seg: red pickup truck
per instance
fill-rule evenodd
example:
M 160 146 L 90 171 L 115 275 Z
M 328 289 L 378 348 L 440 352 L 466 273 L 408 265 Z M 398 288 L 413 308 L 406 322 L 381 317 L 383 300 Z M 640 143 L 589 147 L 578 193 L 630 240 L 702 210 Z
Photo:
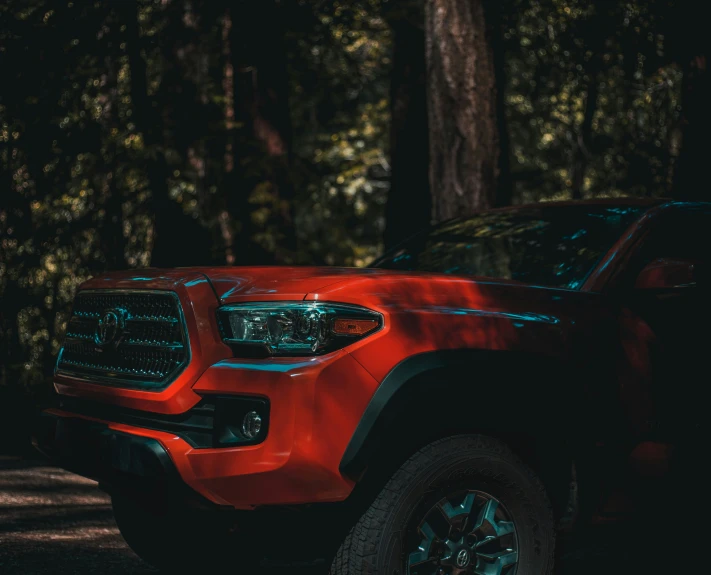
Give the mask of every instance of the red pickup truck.
M 248 566 L 266 556 L 297 561 L 318 553 L 331 563 L 331 574 L 444 575 L 540 575 L 553 573 L 555 533 L 571 510 L 582 521 L 599 512 L 615 480 L 635 469 L 641 478 L 666 467 L 667 446 L 694 433 L 703 408 L 689 399 L 709 339 L 689 327 L 710 320 L 708 295 L 711 204 L 622 199 L 569 203 L 547 203 L 491 211 L 441 224 L 414 236 L 364 269 L 301 267 L 231 267 L 135 270 L 96 277 L 80 286 L 56 368 L 57 407 L 43 412 L 34 444 L 63 467 L 95 479 L 111 495 L 118 527 L 131 547 L 147 562 L 166 570 L 206 564 L 216 557 L 232 562 L 236 573 L 254 573 Z

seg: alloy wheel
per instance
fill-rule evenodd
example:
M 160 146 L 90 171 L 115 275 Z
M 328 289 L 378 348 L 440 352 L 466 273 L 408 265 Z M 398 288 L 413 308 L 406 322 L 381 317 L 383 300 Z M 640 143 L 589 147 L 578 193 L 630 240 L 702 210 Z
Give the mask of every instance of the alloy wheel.
M 452 494 L 441 499 L 432 505 L 416 527 L 417 535 L 409 539 L 419 539 L 419 543 L 406 556 L 407 575 L 515 575 L 518 558 L 518 551 L 516 527 L 505 507 L 495 497 L 480 491 L 467 491 Z

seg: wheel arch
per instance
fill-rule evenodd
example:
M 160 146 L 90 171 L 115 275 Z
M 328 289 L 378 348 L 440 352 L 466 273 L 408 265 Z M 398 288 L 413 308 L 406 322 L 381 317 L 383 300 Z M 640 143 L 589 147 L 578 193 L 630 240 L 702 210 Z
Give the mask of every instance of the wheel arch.
M 341 473 L 358 482 L 367 476 L 379 483 L 422 446 L 443 437 L 466 433 L 478 433 L 502 439 L 538 474 L 546 485 L 557 512 L 562 515 L 568 499 L 576 411 L 580 406 L 582 386 L 571 380 L 571 367 L 558 358 L 522 352 L 468 349 L 430 352 L 412 356 L 399 364 L 386 376 L 369 403 L 343 455 L 340 465 Z M 384 475 L 376 480 L 372 475 Z

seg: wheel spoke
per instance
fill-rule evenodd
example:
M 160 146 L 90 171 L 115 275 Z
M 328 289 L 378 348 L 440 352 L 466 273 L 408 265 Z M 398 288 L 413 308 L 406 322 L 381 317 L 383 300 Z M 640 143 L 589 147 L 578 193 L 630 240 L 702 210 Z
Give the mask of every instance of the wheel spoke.
M 487 536 L 480 541 L 479 541 L 475 544 L 475 548 L 477 548 L 491 542 L 491 541 L 495 541 L 498 537 L 491 536 Z
M 512 533 L 516 530 L 513 522 L 500 521 L 496 524 L 495 528 L 499 537 Z
M 517 552 L 511 549 L 507 549 L 498 553 L 489 554 L 479 553 L 477 554 L 479 558 L 484 559 L 477 566 L 473 572 L 477 575 L 501 575 L 504 568 L 517 562 L 518 557 Z
M 492 499 L 488 501 L 481 511 L 475 525 L 472 530 L 474 531 L 483 527 L 484 523 L 487 523 L 491 526 L 495 533 L 497 538 L 513 532 L 515 528 L 513 522 L 503 521 L 497 522 L 495 515 L 499 503 Z M 478 544 L 482 544 L 487 540 L 485 539 Z
M 417 551 L 410 553 L 408 560 L 408 567 L 411 575 L 412 573 L 411 568 L 431 561 L 430 556 L 431 547 L 435 537 L 434 532 L 428 523 L 424 522 L 420 527 L 419 530 L 423 537 Z
M 441 506 L 441 510 L 449 521 L 457 517 L 464 515 L 469 515 L 471 512 L 475 501 L 476 495 L 473 493 L 468 493 L 465 497 L 461 504 L 454 507 L 451 505 L 449 501 L 445 501 Z

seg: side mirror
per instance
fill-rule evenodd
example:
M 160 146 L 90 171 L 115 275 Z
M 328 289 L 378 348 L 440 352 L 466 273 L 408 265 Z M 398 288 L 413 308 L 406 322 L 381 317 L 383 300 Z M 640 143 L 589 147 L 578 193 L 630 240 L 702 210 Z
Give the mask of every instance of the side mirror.
M 690 260 L 686 260 L 660 258 L 652 261 L 645 266 L 636 279 L 635 285 L 635 289 L 653 290 L 679 288 L 695 286 L 697 277 L 696 262 Z

